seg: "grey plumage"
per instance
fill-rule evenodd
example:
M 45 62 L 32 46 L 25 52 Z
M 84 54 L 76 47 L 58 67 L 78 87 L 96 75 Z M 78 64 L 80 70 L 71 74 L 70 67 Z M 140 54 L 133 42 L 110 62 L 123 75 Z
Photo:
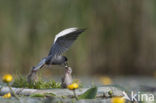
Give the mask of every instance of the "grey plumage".
M 56 35 L 54 41 L 47 57 L 45 57 L 34 67 L 32 69 L 27 77 L 27 81 L 30 83 L 36 80 L 36 72 L 40 69 L 46 65 L 62 65 L 62 64 L 64 65 L 66 69 L 65 70 L 65 75 L 63 79 L 62 80 L 62 86 L 65 87 L 72 82 L 71 70 L 72 69 L 68 67 L 67 61 L 67 57 L 61 55 L 70 48 L 73 43 L 78 37 L 85 29 L 71 28 L 68 29 L 66 29 Z
M 45 65 L 63 65 L 61 64 L 67 65 L 67 57 L 61 55 L 70 48 L 73 43 L 78 37 L 85 29 L 71 28 L 67 29 L 66 29 L 61 32 L 55 36 L 55 38 L 51 48 L 47 57 L 43 58 L 40 62 L 34 69 L 34 71 L 39 69 L 41 68 Z
M 65 69 L 64 78 L 63 76 L 61 84 L 62 88 L 67 88 L 68 85 L 72 84 L 73 79 L 72 81 L 72 74 L 71 76 L 72 71 L 71 67 L 66 67 Z

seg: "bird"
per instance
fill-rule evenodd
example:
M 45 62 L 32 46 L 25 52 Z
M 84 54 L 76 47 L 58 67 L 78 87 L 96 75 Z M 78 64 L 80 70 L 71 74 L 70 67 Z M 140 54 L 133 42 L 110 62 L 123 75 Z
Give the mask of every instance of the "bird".
M 87 29 L 80 29 L 76 27 L 71 27 L 73 28 L 69 28 L 62 31 L 55 36 L 54 41 L 47 56 L 41 59 L 41 61 L 34 67 L 33 67 L 31 72 L 34 72 L 29 74 L 31 74 L 31 75 L 28 75 L 28 76 L 30 79 L 32 74 L 33 75 L 36 72 L 40 69 L 46 65 L 46 66 L 55 65 L 62 65 L 66 67 L 68 67 L 68 65 L 67 61 L 68 61 L 67 57 L 62 55 L 65 52 L 69 49 L 74 42 L 76 39 L 77 41 L 77 39 L 81 33 L 85 31 Z
M 69 67 L 65 67 L 65 71 L 64 76 L 62 79 L 61 86 L 63 88 L 67 88 L 68 85 L 72 84 L 72 81 L 73 83 L 71 72 L 72 74 L 72 68 L 68 66 Z

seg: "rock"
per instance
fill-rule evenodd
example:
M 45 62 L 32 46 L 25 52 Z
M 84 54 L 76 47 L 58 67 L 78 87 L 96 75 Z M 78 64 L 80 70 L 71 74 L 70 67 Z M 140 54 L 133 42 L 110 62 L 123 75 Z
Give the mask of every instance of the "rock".
M 28 96 L 32 94 L 36 94 L 34 93 L 38 94 L 51 93 L 52 93 L 56 95 L 57 96 L 69 96 L 73 95 L 73 91 L 66 89 L 46 89 L 44 90 L 34 89 L 18 88 L 12 88 L 13 91 L 18 95 L 23 95 Z M 123 96 L 123 94 L 122 90 L 118 89 L 117 87 L 109 86 L 106 86 L 102 87 L 98 87 L 97 94 L 97 99 L 98 97 L 101 98 L 105 98 L 110 97 L 108 92 L 111 90 L 112 92 L 112 96 Z M 83 93 L 90 88 L 81 88 L 76 90 L 76 94 L 79 95 Z M 1 96 L 2 95 L 11 91 L 9 89 L 8 87 L 3 87 L 0 92 Z

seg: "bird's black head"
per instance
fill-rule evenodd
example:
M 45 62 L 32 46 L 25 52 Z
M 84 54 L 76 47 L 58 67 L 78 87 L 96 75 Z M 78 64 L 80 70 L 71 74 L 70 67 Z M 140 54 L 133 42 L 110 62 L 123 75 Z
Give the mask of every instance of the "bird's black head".
M 67 57 L 63 56 L 65 61 L 68 61 Z

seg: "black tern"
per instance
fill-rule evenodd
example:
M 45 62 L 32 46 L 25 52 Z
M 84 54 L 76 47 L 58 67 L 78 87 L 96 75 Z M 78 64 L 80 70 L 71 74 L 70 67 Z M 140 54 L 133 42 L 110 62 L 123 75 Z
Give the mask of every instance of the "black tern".
M 45 57 L 40 61 L 38 65 L 32 68 L 32 72 L 36 72 L 39 69 L 46 65 L 48 66 L 51 65 L 64 65 L 65 67 L 69 67 L 68 66 L 67 60 L 68 61 L 67 57 L 61 55 L 66 51 L 67 51 L 78 37 L 81 33 L 85 31 L 85 29 L 79 29 L 75 27 L 73 28 L 69 28 L 62 31 L 56 35 L 54 41 L 47 57 Z

